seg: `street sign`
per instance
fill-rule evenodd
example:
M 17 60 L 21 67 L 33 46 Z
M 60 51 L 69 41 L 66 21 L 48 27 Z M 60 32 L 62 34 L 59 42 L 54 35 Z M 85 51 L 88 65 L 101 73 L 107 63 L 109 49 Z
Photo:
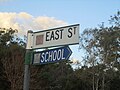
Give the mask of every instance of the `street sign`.
M 70 56 L 72 53 L 71 49 L 68 47 L 67 46 L 63 47 L 54 49 L 47 50 L 39 52 L 34 52 L 33 55 L 33 62 L 31 63 L 36 64 L 44 64 L 57 62 L 65 60 L 68 60 Z
M 32 49 L 43 48 L 57 46 L 61 46 L 74 44 L 78 44 L 79 42 L 79 24 L 74 25 L 68 26 L 56 28 L 47 30 L 43 30 L 38 32 L 34 32 L 28 36 L 28 44 L 26 49 Z

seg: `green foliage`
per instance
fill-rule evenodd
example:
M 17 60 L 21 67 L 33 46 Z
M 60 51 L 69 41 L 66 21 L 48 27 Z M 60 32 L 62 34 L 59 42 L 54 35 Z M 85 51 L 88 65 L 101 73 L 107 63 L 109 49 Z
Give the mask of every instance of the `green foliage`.
M 7 29 L 3 28 L 0 28 L 1 29 L 0 34 L 0 78 L 1 76 L 0 81 L 0 90 L 18 90 L 17 88 L 17 86 L 19 86 L 18 88 L 20 88 L 20 84 L 22 86 L 20 83 L 22 75 L 23 71 L 21 74 L 21 70 L 20 72 L 22 66 L 19 65 L 23 64 L 23 60 L 24 60 L 23 58 L 25 49 L 24 48 L 24 42 L 20 42 L 21 40 L 17 38 L 19 37 L 15 37 L 15 31 L 17 31 L 12 29 L 12 28 Z M 18 78 L 19 76 L 19 80 Z
M 86 51 L 86 55 L 84 59 L 85 59 L 88 65 L 90 66 L 91 70 L 92 71 L 87 70 L 92 73 L 92 77 L 90 77 L 94 79 L 92 80 L 93 86 L 93 90 L 95 90 L 95 88 L 104 90 L 111 90 L 113 89 L 109 88 L 111 84 L 110 82 L 115 79 L 113 78 L 115 77 L 113 73 L 120 72 L 120 68 L 119 70 L 118 66 L 120 63 L 120 12 L 118 11 L 116 15 L 112 16 L 110 21 L 112 25 L 112 23 L 114 24 L 110 27 L 104 27 L 103 23 L 99 28 L 91 29 L 86 29 L 81 36 L 81 45 L 84 49 Z M 117 71 L 113 70 L 116 69 Z

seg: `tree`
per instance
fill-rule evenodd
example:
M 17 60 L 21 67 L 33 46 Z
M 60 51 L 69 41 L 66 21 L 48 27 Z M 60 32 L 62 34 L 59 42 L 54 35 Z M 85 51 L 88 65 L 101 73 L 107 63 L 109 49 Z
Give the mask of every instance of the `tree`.
M 0 60 L 3 66 L 5 73 L 4 77 L 8 77 L 5 79 L 9 81 L 9 84 L 7 84 L 9 88 L 9 90 L 10 90 L 10 86 L 11 88 L 11 90 L 20 90 L 18 89 L 22 88 L 23 78 L 23 72 L 24 54 L 25 50 L 24 45 L 25 45 L 23 41 L 17 37 L 15 37 L 14 32 L 15 34 L 15 29 L 14 31 L 11 27 L 10 29 L 4 29 L 4 31 L 1 31 L 0 36 Z M 5 90 L 7 90 L 6 88 Z
M 33 66 L 35 65 L 31 66 L 31 79 L 30 86 L 31 90 L 35 89 L 50 90 L 56 90 L 56 89 L 60 90 L 64 90 L 65 86 L 66 86 L 67 78 L 68 76 L 72 74 L 73 71 L 70 65 L 70 64 L 65 61 L 66 62 L 53 63 L 45 65 Z
M 101 71 L 102 79 L 101 86 L 102 90 L 105 90 L 103 89 L 108 88 L 104 85 L 109 82 L 109 81 L 110 80 L 106 81 L 105 77 L 108 77 L 107 72 L 110 69 L 118 68 L 116 67 L 117 65 L 115 64 L 118 64 L 120 57 L 120 13 L 118 10 L 117 14 L 112 17 L 111 15 L 111 19 L 110 22 L 115 24 L 110 27 L 104 27 L 103 23 L 99 28 L 91 29 L 86 29 L 81 36 L 82 47 L 83 47 L 87 54 L 86 55 L 86 59 L 88 63 L 93 69 L 92 68 L 93 78 L 93 90 L 95 89 L 94 87 L 99 85 L 95 85 L 94 82 L 95 84 L 95 79 L 96 75 L 98 75 L 101 73 L 96 73 L 97 69 L 94 69 L 96 68 L 94 67 L 101 64 L 100 68 L 98 68 L 98 70 L 101 69 L 103 69 L 99 71 Z M 97 81 L 101 79 L 97 78 Z M 97 82 L 96 84 L 98 84 Z

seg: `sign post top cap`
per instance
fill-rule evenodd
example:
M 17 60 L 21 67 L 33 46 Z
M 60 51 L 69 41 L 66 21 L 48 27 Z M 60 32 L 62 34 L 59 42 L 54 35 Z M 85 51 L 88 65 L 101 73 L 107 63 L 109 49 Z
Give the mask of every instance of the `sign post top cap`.
M 28 30 L 28 33 L 33 33 L 33 31 L 32 30 Z

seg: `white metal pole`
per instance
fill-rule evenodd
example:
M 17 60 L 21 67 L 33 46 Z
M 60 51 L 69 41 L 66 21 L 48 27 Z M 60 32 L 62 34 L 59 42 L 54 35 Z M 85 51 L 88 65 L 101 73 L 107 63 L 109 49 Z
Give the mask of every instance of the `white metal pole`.
M 24 80 L 24 83 L 23 90 L 29 90 L 29 86 L 30 76 L 30 70 L 29 65 L 25 65 Z
M 25 61 L 25 65 L 24 69 L 25 67 L 24 72 L 24 79 L 23 90 L 29 90 L 30 76 L 30 60 L 31 56 L 29 56 L 30 50 L 32 49 L 31 45 L 32 47 L 32 40 L 31 42 L 33 31 L 28 31 L 27 36 L 27 43 L 26 48 Z

